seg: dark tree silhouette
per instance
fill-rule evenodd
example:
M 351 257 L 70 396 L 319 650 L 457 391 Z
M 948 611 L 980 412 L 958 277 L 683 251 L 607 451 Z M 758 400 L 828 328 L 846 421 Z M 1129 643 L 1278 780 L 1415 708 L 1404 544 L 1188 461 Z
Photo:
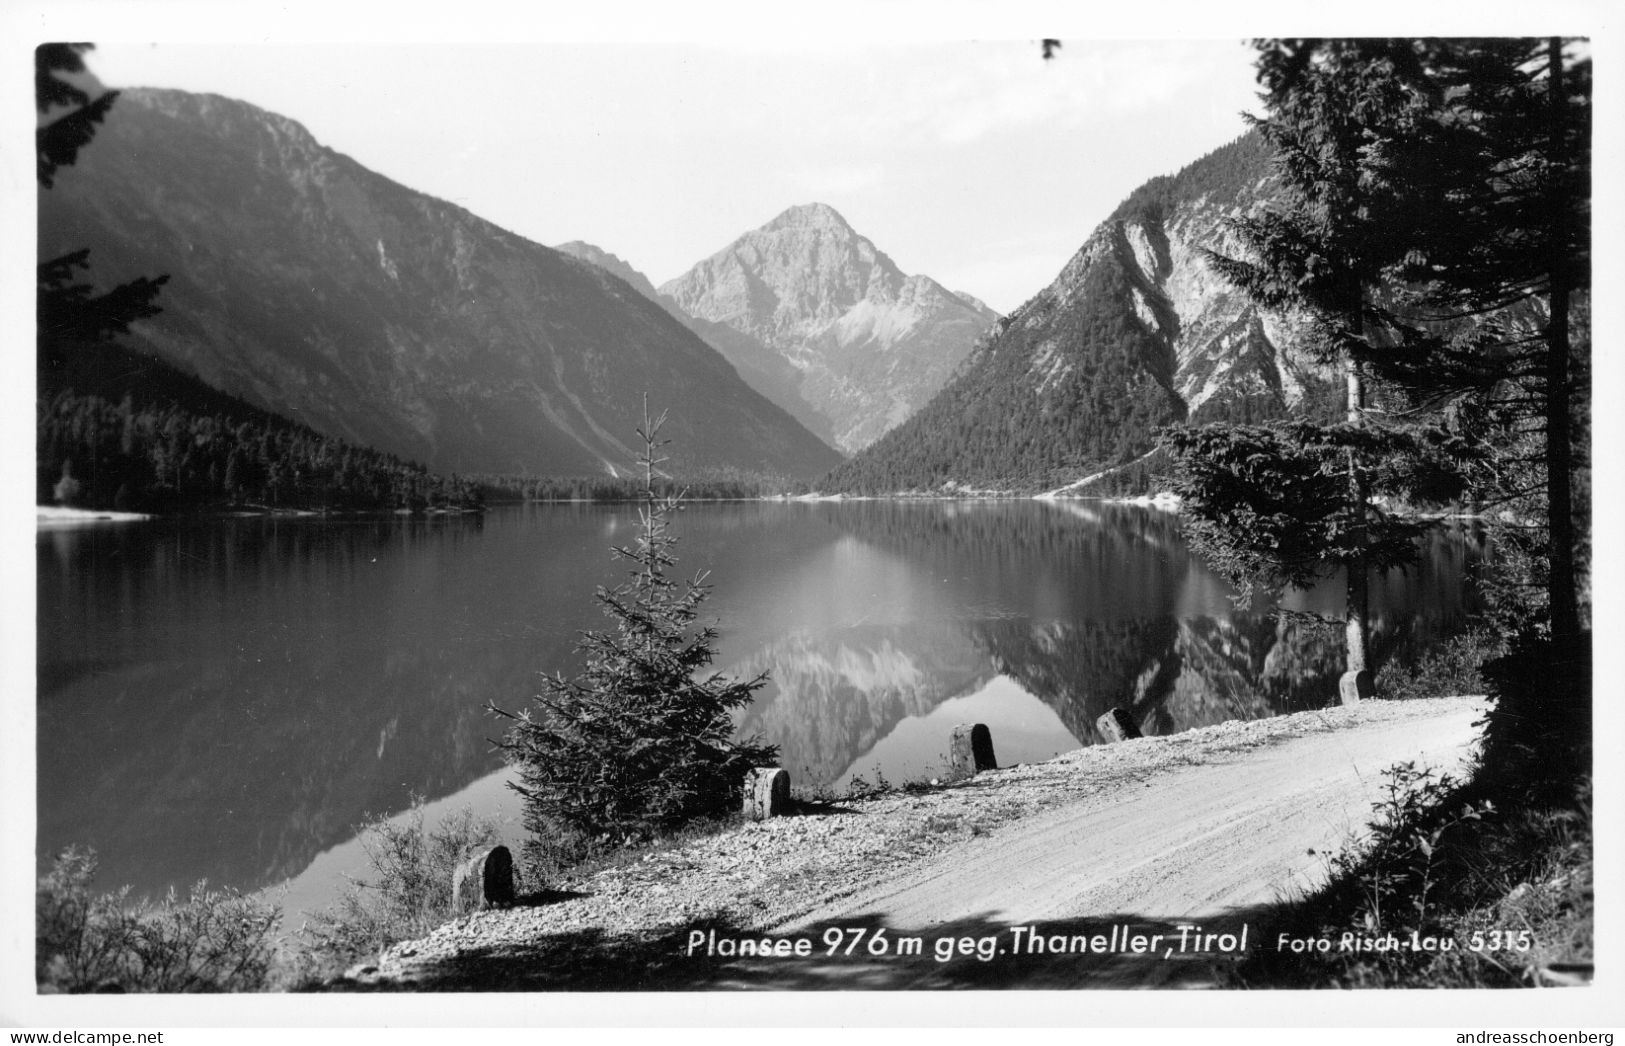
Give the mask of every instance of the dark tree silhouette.
M 153 303 L 168 276 L 143 277 L 97 296 L 91 284 L 75 282 L 76 273 L 89 268 L 89 248 L 41 262 L 37 269 L 38 352 L 42 359 L 77 345 L 98 343 L 124 334 L 133 321 L 155 315 L 161 310 Z M 58 75 L 86 73 L 83 54 L 94 46 L 87 43 L 50 43 L 37 47 L 35 67 L 36 108 L 42 119 L 67 106 L 69 110 L 41 124 L 36 131 L 38 184 L 50 190 L 60 167 L 73 165 L 113 106 L 118 93 L 110 90 L 93 99 L 88 92 Z
M 1546 526 L 1530 547 L 1544 564 L 1549 629 L 1557 636 L 1572 636 L 1582 628 L 1578 554 L 1585 542 L 1573 481 L 1585 470 L 1584 431 L 1589 350 L 1591 63 L 1579 42 L 1554 38 L 1418 41 L 1415 46 L 1442 101 L 1438 117 L 1427 125 L 1428 171 L 1456 189 L 1447 206 L 1418 213 L 1410 231 L 1416 244 L 1401 272 L 1412 304 L 1444 330 L 1467 331 L 1466 336 L 1418 343 L 1407 352 L 1380 345 L 1367 358 L 1373 372 L 1433 400 L 1472 398 L 1481 406 L 1490 428 L 1537 449 L 1515 483 L 1491 482 L 1487 500 L 1519 501 L 1534 487 L 1545 497 L 1530 513 L 1544 515 Z
M 1571 636 L 1582 626 L 1577 576 L 1585 537 L 1573 484 L 1585 468 L 1584 435 L 1589 348 L 1591 63 L 1581 43 L 1558 38 L 1268 41 L 1259 62 L 1273 97 L 1309 93 L 1328 68 L 1364 62 L 1387 94 L 1403 93 L 1414 100 L 1398 123 L 1377 104 L 1354 95 L 1331 121 L 1361 126 L 1366 137 L 1360 193 L 1380 202 L 1342 226 L 1358 235 L 1365 217 L 1382 292 L 1365 304 L 1365 323 L 1388 328 L 1381 336 L 1346 339 L 1348 357 L 1375 377 L 1403 391 L 1412 410 L 1448 411 L 1462 436 L 1495 451 L 1495 468 L 1474 476 L 1479 501 L 1511 507 L 1520 517 L 1543 517 L 1544 528 L 1505 536 L 1538 562 L 1551 632 Z M 1527 602 L 1539 584 L 1522 588 Z
M 73 107 L 71 111 L 37 128 L 36 132 L 38 180 L 43 187 L 51 188 L 57 167 L 74 164 L 79 150 L 91 140 L 117 97 L 117 91 L 108 91 L 93 100 L 87 92 L 56 74 L 61 73 L 79 74 L 87 71 L 81 54 L 94 46 L 86 43 L 56 43 L 42 45 L 36 49 L 35 85 L 37 110 L 42 115 L 62 107 Z
M 1343 509 L 1323 499 L 1283 514 L 1278 497 L 1296 474 L 1323 494 L 1329 461 L 1304 434 L 1240 429 L 1171 436 L 1197 534 L 1227 572 L 1293 584 L 1320 555 L 1349 569 L 1349 670 L 1360 661 L 1364 548 L 1390 523 L 1374 499 L 1373 476 L 1414 465 L 1391 492 L 1412 501 L 1462 491 L 1483 503 L 1510 506 L 1519 518 L 1500 544 L 1516 585 L 1543 581 L 1553 638 L 1579 636 L 1582 610 L 1576 576 L 1584 539 L 1571 482 L 1583 482 L 1584 371 L 1588 353 L 1590 64 L 1569 41 L 1551 40 L 1273 40 L 1256 42 L 1267 117 L 1256 122 L 1276 151 L 1283 203 L 1235 224 L 1248 254 L 1210 259 L 1218 270 L 1266 307 L 1295 310 L 1310 321 L 1310 345 L 1347 375 L 1347 495 Z M 1375 427 L 1409 439 L 1374 458 L 1358 449 Z M 1501 624 L 1518 633 L 1540 616 L 1523 606 Z

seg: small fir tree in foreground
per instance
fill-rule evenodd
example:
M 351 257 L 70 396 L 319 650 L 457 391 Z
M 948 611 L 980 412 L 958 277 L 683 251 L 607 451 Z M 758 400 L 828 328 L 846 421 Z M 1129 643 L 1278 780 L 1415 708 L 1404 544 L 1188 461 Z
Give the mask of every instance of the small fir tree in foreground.
M 694 819 L 724 813 L 737 803 L 745 774 L 775 758 L 777 747 L 735 738 L 731 712 L 748 704 L 767 676 L 737 681 L 705 670 L 713 660 L 717 629 L 694 624 L 708 591 L 704 573 L 682 582 L 668 573 L 676 562 L 670 522 L 682 496 L 658 496 L 654 490 L 664 414 L 650 424 L 646 406 L 642 425 L 644 485 L 640 535 L 633 547 L 613 547 L 613 556 L 631 562 L 630 580 L 612 589 L 599 588 L 595 598 L 615 625 L 612 631 L 585 631 L 577 648 L 586 665 L 577 678 L 547 677 L 535 708 L 513 713 L 492 706 L 492 712 L 514 721 L 500 747 L 520 771 L 514 787 L 523 797 L 528 856 L 543 859 L 560 836 L 617 845 L 635 841 Z

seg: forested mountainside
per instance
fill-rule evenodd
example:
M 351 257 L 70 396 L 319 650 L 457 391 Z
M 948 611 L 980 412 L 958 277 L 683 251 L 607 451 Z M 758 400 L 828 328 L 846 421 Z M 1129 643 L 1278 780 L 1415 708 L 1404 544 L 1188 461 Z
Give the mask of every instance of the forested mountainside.
M 1169 176 L 1153 179 L 1130 195 L 1091 235 L 1054 281 L 990 331 L 939 394 L 914 416 L 825 478 L 824 489 L 865 493 L 939 490 L 945 485 L 1030 492 L 1061 487 L 1091 474 L 1136 463 L 1154 448 L 1153 432 L 1161 425 L 1222 420 L 1251 421 L 1297 410 L 1320 414 L 1334 405 L 1336 391 L 1321 368 L 1292 348 L 1293 318 L 1262 312 L 1208 268 L 1201 249 L 1236 250 L 1223 221 L 1269 197 L 1268 148 L 1251 132 Z M 1134 475 L 1148 477 L 1143 461 Z
M 102 344 L 42 355 L 37 370 L 36 503 L 144 512 L 213 509 L 242 505 L 336 511 L 380 511 L 401 509 L 474 508 L 483 504 L 483 492 L 471 479 L 432 474 L 424 466 L 338 440 L 215 390 L 163 361 L 114 345 Z
M 839 455 L 744 383 L 727 361 L 661 309 L 599 269 L 513 235 L 453 205 L 405 188 L 316 142 L 299 123 L 219 96 L 144 89 L 124 91 L 76 163 L 40 192 L 39 257 L 44 260 L 89 247 L 91 275 L 101 289 L 141 276 L 169 275 L 157 302 L 163 313 L 134 325 L 126 346 L 162 358 L 214 388 L 331 436 L 442 471 L 599 476 L 623 473 L 632 465 L 645 391 L 654 410 L 670 410 L 671 468 L 698 473 L 720 470 L 812 477 L 838 463 Z

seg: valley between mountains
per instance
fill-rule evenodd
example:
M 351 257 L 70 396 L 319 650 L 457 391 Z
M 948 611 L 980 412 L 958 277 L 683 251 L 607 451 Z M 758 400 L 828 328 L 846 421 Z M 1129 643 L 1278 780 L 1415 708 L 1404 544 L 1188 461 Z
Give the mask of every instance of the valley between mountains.
M 826 203 L 793 205 L 660 286 L 607 248 L 578 240 L 549 249 L 368 170 L 283 117 L 231 99 L 171 90 L 123 90 L 93 146 L 40 197 L 40 258 L 92 245 L 90 272 L 98 288 L 163 273 L 158 315 L 134 323 L 117 360 L 47 353 L 40 360 L 41 403 L 82 413 L 89 408 L 61 394 L 97 397 L 121 424 L 188 382 L 206 388 L 183 397 L 230 429 L 266 413 L 332 441 L 450 474 L 507 478 L 508 490 L 530 490 L 518 477 L 615 478 L 631 474 L 644 394 L 668 416 L 669 469 L 676 478 L 745 480 L 758 493 L 1031 494 L 1101 477 L 1072 493 L 1149 493 L 1159 480 L 1154 432 L 1162 425 L 1316 412 L 1332 387 L 1323 368 L 1290 349 L 1295 319 L 1262 311 L 1207 269 L 1203 249 L 1235 249 L 1224 221 L 1271 198 L 1265 148 L 1250 134 L 1140 188 L 1094 230 L 1050 285 L 1002 318 L 971 293 L 907 272 Z M 219 453 L 196 454 L 183 447 L 151 450 L 148 485 L 191 492 L 190 500 L 282 503 L 290 486 L 273 476 L 226 484 Z M 53 430 L 38 462 L 42 498 L 87 449 Z M 193 425 L 200 447 L 221 427 Z

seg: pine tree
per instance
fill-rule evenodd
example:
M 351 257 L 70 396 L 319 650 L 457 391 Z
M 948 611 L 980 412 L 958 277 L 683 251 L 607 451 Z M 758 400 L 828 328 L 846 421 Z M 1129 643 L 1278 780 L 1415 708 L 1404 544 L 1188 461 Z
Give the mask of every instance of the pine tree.
M 1501 469 L 1485 478 L 1484 501 L 1518 504 L 1537 486 L 1547 530 L 1531 548 L 1543 562 L 1550 631 L 1572 637 L 1581 626 L 1577 555 L 1584 542 L 1572 480 L 1582 470 L 1589 339 L 1586 311 L 1590 277 L 1590 132 L 1591 64 L 1580 45 L 1562 38 L 1419 41 L 1417 47 L 1445 104 L 1426 128 L 1431 173 L 1450 186 L 1448 205 L 1418 213 L 1411 230 L 1416 243 L 1400 273 L 1407 284 L 1407 304 L 1456 336 L 1415 343 L 1407 352 L 1376 345 L 1366 358 L 1372 371 L 1422 397 L 1468 403 L 1481 439 L 1503 441 Z M 1528 544 L 1527 534 L 1508 538 Z
M 1434 185 L 1411 176 L 1429 143 L 1421 131 L 1438 104 L 1414 54 L 1402 41 L 1259 41 L 1258 69 L 1268 116 L 1254 122 L 1271 146 L 1283 194 L 1282 205 L 1231 223 L 1251 257 L 1236 258 L 1208 252 L 1213 267 L 1265 308 L 1294 311 L 1308 322 L 1305 350 L 1343 370 L 1346 388 L 1345 421 L 1339 425 L 1280 424 L 1264 428 L 1215 426 L 1170 435 L 1195 544 L 1233 580 L 1272 588 L 1307 585 L 1314 577 L 1342 568 L 1347 578 L 1345 699 L 1370 693 L 1368 578 L 1372 570 L 1409 560 L 1405 536 L 1416 528 L 1387 516 L 1372 499 L 1378 470 L 1395 479 L 1395 463 L 1430 463 L 1429 444 L 1373 432 L 1366 363 L 1370 348 L 1428 337 L 1389 305 L 1391 273 L 1409 252 L 1410 216 L 1437 204 Z M 1282 503 L 1290 491 L 1313 493 L 1300 505 Z
M 525 799 L 524 825 L 532 837 L 526 848 L 533 859 L 549 851 L 549 841 L 564 836 L 616 845 L 640 839 L 695 818 L 720 814 L 736 804 L 746 772 L 775 758 L 776 747 L 733 739 L 732 712 L 748 704 L 767 676 L 735 681 L 705 670 L 714 659 L 715 627 L 696 627 L 700 607 L 708 592 L 704 574 L 679 582 L 669 573 L 676 563 L 671 521 L 682 496 L 656 494 L 662 415 L 651 424 L 646 405 L 642 427 L 644 484 L 640 536 L 633 546 L 612 548 L 613 556 L 631 563 L 630 580 L 612 589 L 599 588 L 596 599 L 615 629 L 584 632 L 576 650 L 586 661 L 581 674 L 569 680 L 560 674 L 546 678 L 535 708 L 513 713 L 491 706 L 492 712 L 514 721 L 500 746 L 520 773 L 515 788 Z
M 130 322 L 153 316 L 162 310 L 152 303 L 169 277 L 139 278 L 96 296 L 90 284 L 74 282 L 79 272 L 89 267 L 89 249 L 81 249 L 40 263 L 37 270 L 38 355 L 43 359 L 75 346 L 100 342 L 127 332 Z M 36 129 L 37 177 L 42 189 L 52 188 L 58 167 L 75 164 L 80 149 L 89 143 L 119 94 L 111 90 L 92 100 L 87 92 L 57 75 L 85 72 L 82 55 L 93 46 L 86 43 L 42 44 L 35 52 L 36 109 L 42 117 L 67 109 Z

